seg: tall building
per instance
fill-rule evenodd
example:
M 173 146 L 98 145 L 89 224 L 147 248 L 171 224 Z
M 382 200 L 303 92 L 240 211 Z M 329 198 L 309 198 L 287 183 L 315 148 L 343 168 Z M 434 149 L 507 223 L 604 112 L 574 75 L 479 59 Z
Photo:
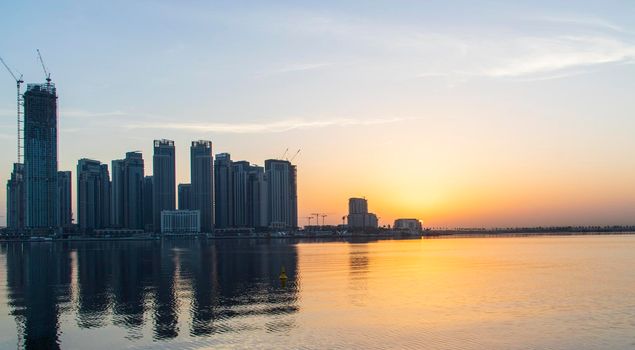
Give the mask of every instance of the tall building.
M 50 232 L 59 226 L 59 217 L 57 191 L 57 100 L 55 84 L 49 83 L 43 84 L 27 84 L 27 90 L 24 94 L 24 137 L 25 157 L 26 217 L 26 227 Z
M 57 190 L 58 188 L 59 212 L 59 226 L 63 228 L 70 228 L 72 225 L 72 196 L 71 175 L 71 171 L 58 171 L 57 179 L 58 183 Z
M 111 170 L 112 170 L 111 193 L 111 198 L 110 213 L 111 217 L 110 222 L 110 226 L 114 228 L 124 228 L 124 198 L 125 159 L 120 159 L 118 160 L 113 160 Z
M 265 172 L 267 180 L 268 222 L 268 226 L 276 228 L 296 228 L 298 223 L 297 218 L 297 192 L 296 167 L 286 160 L 269 159 L 265 161 Z
M 349 202 L 348 227 L 352 229 L 357 229 L 378 228 L 378 220 L 376 215 L 368 212 L 368 206 L 366 198 L 350 198 Z
M 192 188 L 191 184 L 178 184 L 178 210 L 192 210 L 193 208 Z
M 78 161 L 77 168 L 77 219 L 79 229 L 83 232 L 89 232 L 95 229 L 102 229 L 110 226 L 110 203 L 111 199 L 109 174 L 107 165 L 95 160 L 83 158 Z
M 143 212 L 143 225 L 146 232 L 153 232 L 153 176 L 145 176 L 143 180 L 142 190 Z
M 248 227 L 248 216 L 249 208 L 248 204 L 249 190 L 249 180 L 250 164 L 246 161 L 237 161 L 232 163 L 232 187 L 233 209 L 232 208 L 233 215 L 233 225 L 236 227 Z
M 215 209 L 215 228 L 228 228 L 234 226 L 233 219 L 233 187 L 232 164 L 230 154 L 226 153 L 216 154 L 216 158 L 214 161 L 214 195 L 215 201 L 214 205 Z
M 144 161 L 141 152 L 127 152 L 125 159 L 117 160 L 112 160 L 111 215 L 112 220 L 111 223 L 114 228 L 140 229 L 144 229 L 143 210 L 143 192 L 144 170 Z
M 367 200 L 364 198 L 350 198 L 349 201 L 349 215 L 352 214 L 364 214 L 368 213 L 368 207 Z
M 263 167 L 258 166 L 250 166 L 248 181 L 247 202 L 248 210 L 247 225 L 248 227 L 261 228 L 268 226 L 268 214 L 267 207 L 268 203 L 267 198 L 267 184 L 265 172 Z
M 143 192 L 144 166 L 144 161 L 141 152 L 127 152 L 124 162 L 124 189 L 123 197 L 124 217 L 124 227 L 130 229 L 143 229 Z
M 7 227 L 13 230 L 22 230 L 25 226 L 25 189 L 24 168 L 24 164 L 20 163 L 14 163 L 10 179 L 7 182 L 7 190 L 6 194 L 7 198 L 7 212 L 6 217 L 7 223 Z
M 160 232 L 161 222 L 161 212 L 165 210 L 172 211 L 176 209 L 176 202 L 175 161 L 175 154 L 174 141 L 163 139 L 161 140 L 154 140 L 153 169 L 153 224 L 155 232 Z
M 192 205 L 192 209 L 199 210 L 200 214 L 200 218 L 201 232 L 211 232 L 214 227 L 214 160 L 212 150 L 212 141 L 200 140 L 198 141 L 193 141 L 190 149 Z

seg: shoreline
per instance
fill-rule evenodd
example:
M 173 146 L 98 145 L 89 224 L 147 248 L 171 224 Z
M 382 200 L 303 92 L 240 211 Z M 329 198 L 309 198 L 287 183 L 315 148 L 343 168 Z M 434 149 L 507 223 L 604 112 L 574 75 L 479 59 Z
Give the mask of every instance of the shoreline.
M 528 237 L 563 236 L 593 236 L 616 235 L 635 235 L 635 231 L 581 231 L 573 232 L 569 231 L 551 232 L 450 232 L 437 231 L 433 232 L 420 234 L 369 234 L 347 235 L 299 235 L 281 236 L 253 235 L 231 236 L 216 236 L 211 234 L 189 235 L 176 235 L 156 236 L 152 235 L 123 237 L 73 237 L 69 238 L 35 237 L 10 239 L 0 238 L 0 243 L 53 243 L 64 242 L 127 241 L 151 241 L 174 240 L 241 240 L 248 239 L 271 240 L 322 240 L 326 241 L 335 239 L 342 240 L 369 239 L 383 240 L 398 239 L 433 239 L 456 238 L 493 238 Z

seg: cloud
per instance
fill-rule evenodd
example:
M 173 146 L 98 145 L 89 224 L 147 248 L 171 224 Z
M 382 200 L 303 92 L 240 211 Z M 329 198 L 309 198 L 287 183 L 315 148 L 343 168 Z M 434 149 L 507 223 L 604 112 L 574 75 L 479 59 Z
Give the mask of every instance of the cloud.
M 90 118 L 113 117 L 124 117 L 130 115 L 130 113 L 126 113 L 122 111 L 117 110 L 113 111 L 99 112 L 95 112 L 78 109 L 61 109 L 59 113 L 60 117 L 84 118 Z
M 257 76 L 266 77 L 274 75 L 281 74 L 297 72 L 314 70 L 334 65 L 330 63 L 323 62 L 325 63 L 310 63 L 290 64 L 286 66 L 271 70 L 272 71 L 265 72 Z
M 345 118 L 340 118 L 321 120 L 292 119 L 259 123 L 220 123 L 158 122 L 134 123 L 126 125 L 127 128 L 136 129 L 164 129 L 198 132 L 233 133 L 243 134 L 264 133 L 274 133 L 298 130 L 332 127 L 366 126 L 395 123 L 410 120 L 414 120 L 418 118 L 396 118 L 359 119 Z
M 416 25 L 407 25 L 375 21 L 357 17 L 334 16 L 330 17 L 300 13 L 275 23 L 284 30 L 299 35 L 307 35 L 321 39 L 349 42 L 347 48 L 353 51 L 363 49 L 372 48 L 378 51 L 360 58 L 358 66 L 363 68 L 364 63 L 372 62 L 373 66 L 381 66 L 385 71 L 423 68 L 423 73 L 411 71 L 412 76 L 420 78 L 442 78 L 461 83 L 469 78 L 483 77 L 504 79 L 509 78 L 536 78 L 547 73 L 551 76 L 567 77 L 567 70 L 617 63 L 627 63 L 635 60 L 635 42 L 621 27 L 597 17 L 547 16 L 520 19 L 563 24 L 538 35 L 520 30 L 493 31 L 487 24 L 472 31 L 453 31 L 437 32 L 438 28 L 431 29 Z
M 483 75 L 493 77 L 519 77 L 565 70 L 575 68 L 612 63 L 629 62 L 635 60 L 635 46 L 616 39 L 597 36 L 562 36 L 550 38 L 522 38 L 507 47 L 502 48 L 502 52 L 509 51 L 505 59 L 501 60 L 491 67 L 482 70 Z
M 592 27 L 610 30 L 620 32 L 625 32 L 623 28 L 610 22 L 603 19 L 597 17 L 583 16 L 560 15 L 556 16 L 550 15 L 545 16 L 529 17 L 528 20 L 533 21 L 549 22 L 559 24 L 572 25 L 570 24 L 588 27 Z

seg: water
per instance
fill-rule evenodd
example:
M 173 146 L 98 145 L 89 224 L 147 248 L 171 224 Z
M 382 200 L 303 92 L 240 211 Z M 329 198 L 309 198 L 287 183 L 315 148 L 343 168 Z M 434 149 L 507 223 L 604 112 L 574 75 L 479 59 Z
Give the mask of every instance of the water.
M 366 242 L 301 242 L 281 240 L 155 241 L 126 242 L 16 243 L 0 245 L 0 348 L 57 349 L 144 349 L 265 348 L 476 349 L 635 349 L 635 235 L 613 236 L 427 239 Z M 284 286 L 278 277 L 284 265 L 289 280 Z

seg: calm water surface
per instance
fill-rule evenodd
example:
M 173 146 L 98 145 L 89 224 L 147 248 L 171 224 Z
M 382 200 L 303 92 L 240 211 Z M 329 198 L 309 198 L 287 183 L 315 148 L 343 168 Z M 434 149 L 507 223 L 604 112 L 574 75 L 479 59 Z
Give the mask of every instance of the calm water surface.
M 302 242 L 279 240 L 261 240 L 34 243 L 0 245 L 0 348 L 55 349 L 144 349 L 267 348 L 474 349 L 635 349 L 635 235 L 611 236 L 428 239 L 367 242 Z M 284 265 L 289 280 L 284 286 L 278 277 Z

